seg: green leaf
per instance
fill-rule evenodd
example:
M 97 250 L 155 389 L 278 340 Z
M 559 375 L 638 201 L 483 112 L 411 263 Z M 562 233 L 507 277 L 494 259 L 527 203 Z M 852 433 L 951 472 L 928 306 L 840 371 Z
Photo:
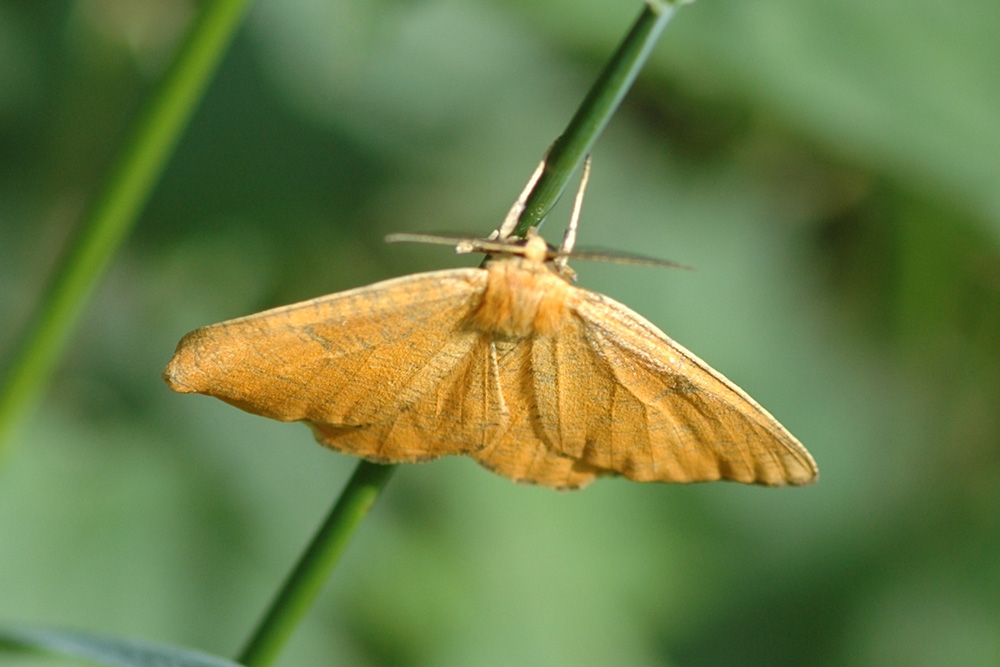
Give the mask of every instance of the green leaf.
M 7 649 L 33 649 L 91 660 L 100 664 L 115 667 L 238 667 L 238 663 L 190 649 L 168 646 L 142 641 L 92 635 L 69 631 L 8 626 L 0 628 L 0 651 Z

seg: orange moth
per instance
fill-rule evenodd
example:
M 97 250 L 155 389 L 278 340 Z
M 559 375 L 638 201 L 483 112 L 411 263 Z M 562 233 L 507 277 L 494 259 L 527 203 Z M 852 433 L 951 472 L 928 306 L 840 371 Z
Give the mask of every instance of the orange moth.
M 490 255 L 484 267 L 453 269 L 410 275 L 201 328 L 183 337 L 162 376 L 173 391 L 211 395 L 249 412 L 282 421 L 305 421 L 321 444 L 341 452 L 384 463 L 421 462 L 448 455 L 467 455 L 504 478 L 562 489 L 581 488 L 599 476 L 620 475 L 636 481 L 685 482 L 728 480 L 774 486 L 809 484 L 817 478 L 817 468 L 810 454 L 789 432 L 747 394 L 636 313 L 608 297 L 574 286 L 566 258 L 571 256 L 589 161 L 562 246 L 555 252 L 536 233 L 522 239 L 512 236 L 527 197 L 544 167 L 544 160 L 501 226 L 487 239 L 459 241 L 458 252 L 482 251 Z

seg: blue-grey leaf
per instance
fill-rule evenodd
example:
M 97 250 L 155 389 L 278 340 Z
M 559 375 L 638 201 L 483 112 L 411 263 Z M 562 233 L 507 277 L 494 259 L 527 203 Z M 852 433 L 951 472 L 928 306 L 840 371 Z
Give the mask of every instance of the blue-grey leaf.
M 34 649 L 86 659 L 112 667 L 240 667 L 236 662 L 190 649 L 164 645 L 143 641 L 93 635 L 72 631 L 12 626 L 0 626 L 0 651 L 11 648 Z

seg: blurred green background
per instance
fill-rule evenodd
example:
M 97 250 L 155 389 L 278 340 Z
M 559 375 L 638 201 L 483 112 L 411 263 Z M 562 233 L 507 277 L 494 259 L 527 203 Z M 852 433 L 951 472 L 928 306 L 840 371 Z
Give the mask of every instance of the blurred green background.
M 747 390 L 801 439 L 821 465 L 821 482 L 806 489 L 774 490 L 727 484 L 665 486 L 606 479 L 577 494 L 518 486 L 457 458 L 401 469 L 350 547 L 323 596 L 281 661 L 281 665 L 1000 665 L 1000 120 L 1000 6 L 990 0 L 960 3 L 703 0 L 682 10 L 597 147 L 579 243 L 647 254 L 697 266 L 695 273 L 577 263 L 581 284 L 625 302 Z M 232 656 L 356 464 L 315 445 L 306 427 L 268 422 L 210 399 L 170 394 L 158 376 L 180 336 L 197 326 L 411 272 L 476 263 L 439 248 L 383 245 L 386 232 L 446 230 L 481 235 L 495 226 L 640 9 L 638 1 L 259 0 L 239 35 L 134 233 L 96 295 L 41 405 L 21 431 L 0 475 L 0 620 L 57 625 L 184 644 Z M 0 357 L 6 358 L 61 250 L 196 6 L 185 0 L 82 0 L 74 2 L 4 2 L 0 8 Z M 556 239 L 569 212 L 563 201 L 542 231 Z M 42 665 L 44 660 L 4 657 L 4 665 Z

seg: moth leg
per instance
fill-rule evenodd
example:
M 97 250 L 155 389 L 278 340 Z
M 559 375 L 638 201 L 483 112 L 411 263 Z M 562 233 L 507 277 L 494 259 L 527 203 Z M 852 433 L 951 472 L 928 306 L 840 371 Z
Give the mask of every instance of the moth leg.
M 589 181 L 592 157 L 588 154 L 584 161 L 581 179 L 575 199 L 572 214 L 557 255 L 553 261 L 558 272 L 564 274 L 568 272 L 568 260 L 575 244 L 579 220 L 586 188 Z
M 544 171 L 547 163 L 548 156 L 551 150 L 551 145 L 547 150 L 521 193 L 508 212 L 500 226 L 487 237 L 490 240 L 503 240 L 509 238 L 516 229 L 520 217 L 524 212 L 527 200 Z

